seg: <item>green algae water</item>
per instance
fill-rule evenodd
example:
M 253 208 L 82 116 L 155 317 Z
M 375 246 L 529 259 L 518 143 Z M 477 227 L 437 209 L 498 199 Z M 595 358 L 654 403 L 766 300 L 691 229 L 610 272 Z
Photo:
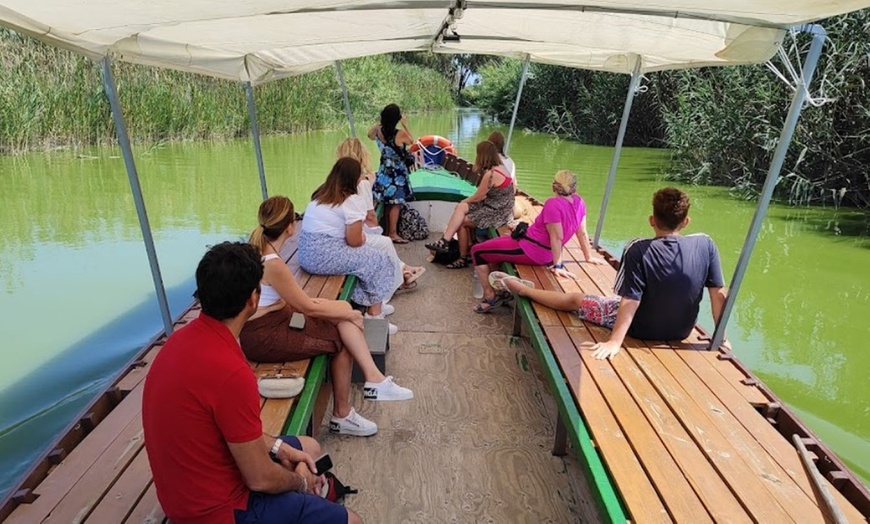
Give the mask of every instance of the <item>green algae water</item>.
M 48 444 L 162 326 L 124 164 L 116 147 L 0 157 L 0 331 L 0 493 L 6 491 Z M 867 390 L 870 350 L 870 216 L 850 210 L 771 207 L 728 331 L 736 354 L 786 402 L 865 480 L 870 478 L 870 396 Z M 244 238 L 255 223 L 260 187 L 250 140 L 174 144 L 134 149 L 163 276 L 174 315 L 191 302 L 194 267 L 209 244 Z M 510 148 L 522 187 L 540 199 L 547 198 L 554 171 L 565 167 L 580 174 L 580 194 L 588 201 L 590 234 L 594 230 L 613 149 L 586 146 L 545 135 L 516 131 Z M 618 255 L 627 240 L 652 233 L 647 223 L 652 193 L 667 183 L 662 178 L 667 152 L 657 150 L 625 148 L 603 232 L 603 245 Z M 336 145 L 347 135 L 342 130 L 262 138 L 269 193 L 289 195 L 300 211 L 331 166 Z M 731 198 L 725 188 L 685 187 L 692 199 L 690 231 L 710 233 L 719 246 L 727 281 L 731 278 L 755 205 Z M 449 136 L 464 157 L 472 158 L 475 144 L 499 126 L 471 110 L 410 116 L 413 133 Z M 713 328 L 708 311 L 699 320 L 706 328 Z M 357 123 L 363 133 L 368 123 Z

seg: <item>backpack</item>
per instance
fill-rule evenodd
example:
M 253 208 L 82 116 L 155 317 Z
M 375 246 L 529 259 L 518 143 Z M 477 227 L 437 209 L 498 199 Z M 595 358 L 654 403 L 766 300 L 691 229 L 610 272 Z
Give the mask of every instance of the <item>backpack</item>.
M 429 234 L 429 230 L 427 222 L 417 210 L 412 208 L 406 204 L 403 204 L 400 210 L 397 228 L 397 232 L 399 236 L 407 240 L 424 240 L 428 238 Z

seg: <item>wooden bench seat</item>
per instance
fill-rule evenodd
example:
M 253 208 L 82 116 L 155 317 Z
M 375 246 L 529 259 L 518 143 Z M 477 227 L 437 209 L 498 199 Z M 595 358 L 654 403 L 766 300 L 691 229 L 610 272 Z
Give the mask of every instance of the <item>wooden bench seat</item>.
M 766 420 L 760 409 L 772 400 L 730 360 L 717 351 L 707 351 L 699 329 L 686 341 L 641 341 L 627 337 L 620 353 L 611 360 L 595 360 L 588 348 L 611 335 L 607 329 L 581 321 L 575 314 L 556 311 L 523 299 L 517 300 L 516 319 L 523 321 L 533 337 L 539 331 L 546 339 L 533 345 L 543 351 L 556 365 L 551 382 L 563 381 L 572 395 L 559 408 L 560 419 L 577 410 L 585 428 L 568 428 L 574 444 L 588 461 L 602 460 L 622 504 L 608 504 L 605 492 L 598 504 L 611 520 L 699 522 L 722 521 L 745 522 L 825 522 L 824 515 L 795 448 Z M 583 259 L 577 239 L 571 239 L 563 261 L 579 279 L 558 279 L 544 267 L 518 266 L 513 269 L 520 277 L 533 281 L 539 289 L 613 296 L 614 267 L 579 263 Z M 864 516 L 833 488 L 839 505 L 850 521 L 865 522 Z M 598 456 L 587 454 L 577 437 L 588 431 Z M 559 428 L 554 452 L 563 452 L 566 433 Z M 533 220 L 541 206 L 533 206 L 525 220 Z M 557 403 L 566 398 L 557 396 Z
M 42 481 L 31 479 L 33 487 L 2 508 L 7 512 L 0 514 L 0 522 L 7 516 L 10 523 L 69 522 L 121 523 L 162 522 L 166 519 L 157 499 L 144 446 L 141 414 L 144 380 L 151 363 L 165 342 L 165 337 L 158 337 L 140 360 L 115 383 L 123 400 L 96 425 L 79 444 L 67 452 L 63 460 L 47 469 L 48 473 Z M 323 356 L 308 360 L 278 364 L 250 364 L 258 376 L 281 374 L 307 377 L 305 387 L 300 396 L 290 399 L 261 399 L 261 416 L 264 432 L 271 434 L 304 434 L 319 426 L 321 413 L 315 413 L 315 406 L 325 375 L 327 360 Z M 298 271 L 297 278 L 309 296 L 332 299 L 347 298 L 355 278 L 314 276 Z M 200 307 L 194 304 L 175 324 L 176 329 L 199 315 Z M 287 258 L 296 255 L 294 249 Z

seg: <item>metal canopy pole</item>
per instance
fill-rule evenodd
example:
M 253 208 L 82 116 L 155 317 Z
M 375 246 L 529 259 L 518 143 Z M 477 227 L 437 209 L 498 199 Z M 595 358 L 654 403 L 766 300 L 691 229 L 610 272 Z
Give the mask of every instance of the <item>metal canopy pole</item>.
M 620 126 L 617 137 L 606 186 L 600 210 L 593 241 L 593 247 L 598 249 L 606 213 L 615 178 L 625 134 L 634 98 L 635 98 L 640 81 L 642 77 L 641 68 L 642 61 L 640 56 L 636 56 L 636 61 L 632 74 L 625 102 Z
M 345 109 L 350 129 L 351 137 L 356 138 L 355 125 L 349 101 L 347 86 L 346 85 L 342 67 L 340 61 L 336 61 L 335 65 L 338 77 L 342 90 Z
M 530 62 L 530 55 L 527 56 L 523 66 L 521 78 L 512 115 L 509 129 L 504 149 L 505 156 L 508 153 L 513 131 L 517 117 L 518 109 L 524 85 L 526 81 Z
M 752 220 L 731 283 L 728 295 L 711 343 L 711 349 L 720 349 L 725 337 L 725 329 L 729 320 L 743 280 L 776 184 L 801 111 L 808 96 L 808 89 L 817 66 L 826 37 L 826 31 L 821 26 L 813 24 L 802 27 L 801 31 L 813 34 L 813 39 L 804 63 L 800 79 L 797 84 L 781 135 L 776 147 L 759 200 L 758 205 Z
M 164 325 L 164 332 L 168 337 L 173 331 L 171 316 L 149 222 L 138 176 L 124 119 L 111 69 L 111 59 L 107 56 L 101 60 L 101 71 L 105 91 L 109 101 L 119 144 L 125 164 L 149 262 L 154 285 Z
M 244 86 L 247 102 L 251 127 L 252 137 L 254 145 L 257 163 L 261 186 L 263 200 L 267 200 L 268 196 L 260 138 L 255 102 L 253 94 L 252 86 L 250 82 L 244 82 Z

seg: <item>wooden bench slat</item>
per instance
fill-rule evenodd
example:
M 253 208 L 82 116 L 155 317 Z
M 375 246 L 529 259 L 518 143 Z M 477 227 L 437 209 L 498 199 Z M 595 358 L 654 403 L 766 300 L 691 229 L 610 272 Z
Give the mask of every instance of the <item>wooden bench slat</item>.
M 141 433 L 141 409 L 129 409 L 141 404 L 143 387 L 139 386 L 114 410 L 57 466 L 53 469 L 45 480 L 34 490 L 39 496 L 33 503 L 19 505 L 11 515 L 7 522 L 12 523 L 27 523 L 40 522 L 48 516 L 68 494 L 76 492 L 75 488 L 81 484 L 81 479 L 88 479 L 94 474 L 88 475 L 96 464 L 110 465 L 120 457 L 132 438 Z
M 163 522 L 165 518 L 165 514 L 162 509 L 159 502 L 154 484 L 151 482 L 147 489 L 130 514 L 124 521 L 125 524 L 158 524 Z
M 719 520 L 735 522 L 749 522 L 750 518 L 735 498 L 725 481 L 708 461 L 681 423 L 680 419 L 630 358 L 615 358 L 611 361 L 596 360 L 589 351 L 582 351 L 583 359 L 601 389 L 605 391 L 600 379 L 607 378 L 613 384 L 605 396 L 618 419 L 628 403 L 633 401 L 647 421 L 647 427 L 641 427 L 641 433 L 636 433 L 625 428 L 629 439 L 634 444 L 641 440 L 646 440 L 654 436 L 664 444 L 665 454 L 670 454 L 680 478 L 672 475 L 654 482 L 662 496 L 685 492 L 680 483 L 688 482 L 705 508 Z M 599 340 L 606 339 L 608 332 L 590 325 L 587 329 L 575 329 L 569 330 L 575 338 L 575 345 L 581 343 L 588 346 Z M 674 513 L 675 520 L 697 521 L 697 517 L 680 517 Z M 696 508 L 686 515 L 699 514 Z
M 795 448 L 750 405 L 745 402 L 735 385 L 716 372 L 704 356 L 705 352 L 686 349 L 678 349 L 673 351 L 676 357 L 681 358 L 692 371 L 705 382 L 739 423 L 743 425 L 766 451 L 814 502 L 815 494 Z M 851 522 L 867 522 L 860 512 L 837 490 L 832 488 L 826 481 L 838 504 Z
M 113 485 L 109 488 L 104 496 L 87 519 L 87 522 L 100 523 L 119 523 L 124 521 L 132 512 L 151 483 L 151 471 L 146 450 L 143 446 L 136 457 L 127 467 L 123 473 Z
M 772 518 L 780 519 L 784 512 L 797 522 L 823 522 L 816 506 L 785 472 L 769 456 L 765 451 L 706 386 L 669 347 L 653 350 L 643 348 L 639 340 L 627 340 L 631 346 L 627 351 L 674 410 L 681 410 L 680 418 L 686 428 L 741 499 L 761 521 L 765 522 Z M 784 511 L 774 511 L 775 505 L 770 502 L 771 496 Z

